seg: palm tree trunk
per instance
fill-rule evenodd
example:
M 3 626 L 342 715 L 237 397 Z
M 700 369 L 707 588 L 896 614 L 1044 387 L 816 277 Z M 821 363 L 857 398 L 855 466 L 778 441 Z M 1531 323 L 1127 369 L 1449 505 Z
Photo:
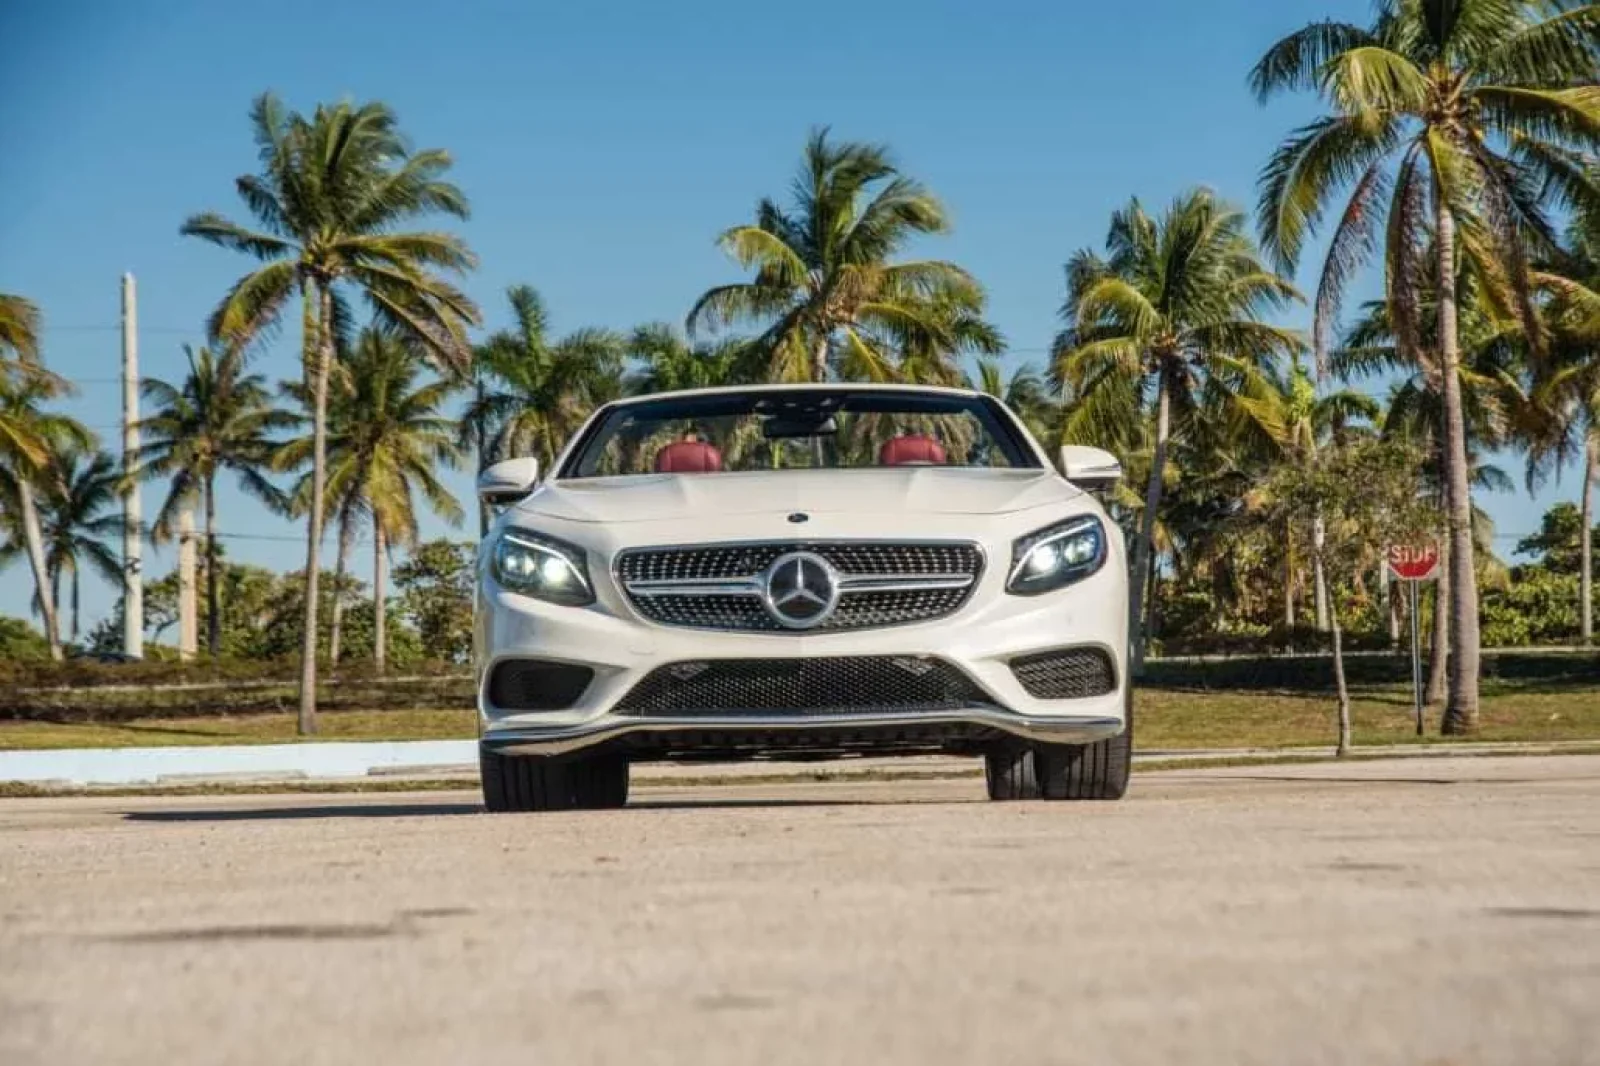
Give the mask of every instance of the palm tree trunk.
M 1388 646 L 1392 649 L 1399 647 L 1401 637 L 1401 614 L 1399 588 L 1385 568 L 1380 577 L 1388 624 Z
M 220 657 L 221 624 L 220 607 L 220 565 L 216 529 L 215 478 L 213 474 L 206 477 L 203 490 L 204 494 L 206 533 L 206 551 L 207 643 L 209 656 L 214 661 Z
M 1337 616 L 1337 611 L 1330 602 L 1329 618 L 1332 641 L 1332 651 L 1338 706 L 1338 735 L 1336 755 L 1342 757 L 1349 754 L 1351 746 L 1351 705 L 1344 664 L 1342 642 L 1342 629 Z M 1318 571 L 1324 569 L 1319 560 Z
M 1329 632 L 1329 615 L 1328 588 L 1325 571 L 1319 566 L 1314 569 L 1314 627 L 1319 634 Z M 1312 531 L 1314 550 L 1320 552 L 1326 533 L 1325 523 L 1320 514 L 1313 518 Z
M 1581 496 L 1580 567 L 1580 638 L 1583 645 L 1590 645 L 1593 640 L 1593 497 L 1594 485 L 1600 466 L 1600 427 L 1590 426 L 1587 436 L 1585 463 Z
M 44 629 L 52 661 L 62 661 L 63 656 L 54 604 L 49 594 L 49 580 L 43 550 L 43 537 L 32 488 L 25 473 L 17 481 L 20 507 L 24 530 L 25 545 L 35 582 L 37 597 L 40 606 Z
M 814 382 L 826 382 L 828 373 L 828 365 L 829 343 L 827 334 L 825 330 L 814 346 L 812 360 L 812 378 Z
M 1139 537 L 1135 545 L 1130 591 L 1129 626 L 1135 676 L 1142 675 L 1145 656 L 1145 589 L 1152 570 L 1154 528 L 1162 493 L 1164 472 L 1170 427 L 1170 395 L 1166 376 L 1163 371 L 1158 379 L 1156 438 Z
M 51 601 L 55 616 L 59 620 L 62 614 L 61 593 L 61 585 L 62 567 L 58 565 L 51 569 L 50 578 L 50 589 Z
M 1455 287 L 1455 221 L 1445 197 L 1437 195 L 1438 311 L 1447 477 L 1446 498 L 1450 553 L 1450 607 L 1451 651 L 1448 672 L 1448 697 L 1442 721 L 1442 732 L 1447 735 L 1470 734 L 1478 729 L 1480 649 L 1478 603 L 1464 410 L 1459 371 L 1460 358 Z
M 1295 619 L 1294 580 L 1295 575 L 1292 545 L 1292 523 L 1286 523 L 1284 546 L 1284 619 L 1286 643 L 1292 648 Z
M 317 335 L 310 340 L 313 363 L 313 464 L 307 535 L 305 583 L 304 628 L 297 728 L 300 735 L 313 735 L 317 732 L 316 701 L 320 544 L 323 528 L 326 473 L 326 423 L 328 384 L 332 358 L 332 293 L 328 279 L 319 279 L 315 284 L 318 296 Z
M 71 622 L 72 641 L 75 646 L 80 642 L 80 619 L 81 591 L 80 572 L 75 565 L 72 576 L 71 593 L 72 623 Z
M 1436 709 L 1445 699 L 1450 643 L 1449 610 L 1450 590 L 1448 545 L 1443 543 L 1440 547 L 1441 561 L 1440 571 L 1434 583 L 1433 617 L 1428 678 L 1424 698 L 1425 706 Z
M 373 516 L 374 538 L 374 569 L 373 574 L 374 596 L 374 659 L 375 669 L 378 674 L 384 673 L 386 665 L 386 543 L 381 519 L 375 510 Z
M 339 516 L 339 541 L 330 615 L 329 661 L 336 670 L 342 654 L 343 588 L 348 567 L 348 557 L 352 546 L 354 527 L 352 516 L 347 512 Z
M 489 464 L 487 452 L 487 427 L 482 416 L 482 411 L 485 395 L 485 386 L 482 369 L 475 371 L 475 401 L 474 409 L 479 415 L 475 429 L 475 450 L 477 461 L 477 471 L 480 477 Z M 479 497 L 478 508 L 480 523 L 480 540 L 487 537 L 491 519 L 489 505 Z

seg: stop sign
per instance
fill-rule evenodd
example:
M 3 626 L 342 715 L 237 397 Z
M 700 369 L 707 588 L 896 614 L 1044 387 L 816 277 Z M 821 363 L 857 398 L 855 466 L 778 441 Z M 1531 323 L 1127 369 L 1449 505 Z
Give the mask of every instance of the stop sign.
M 1436 544 L 1420 545 L 1391 545 L 1387 551 L 1387 566 L 1396 578 L 1403 581 L 1427 581 L 1436 577 L 1439 565 L 1439 553 Z

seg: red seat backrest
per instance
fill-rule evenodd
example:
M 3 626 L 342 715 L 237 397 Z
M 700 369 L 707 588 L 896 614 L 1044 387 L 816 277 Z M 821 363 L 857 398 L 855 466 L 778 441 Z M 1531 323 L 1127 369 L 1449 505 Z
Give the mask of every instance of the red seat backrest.
M 655 471 L 661 473 L 694 473 L 717 472 L 723 470 L 721 451 L 705 441 L 677 441 L 664 447 L 657 452 L 654 462 Z
M 914 465 L 942 465 L 946 463 L 947 457 L 945 450 L 937 440 L 924 435 L 907 435 L 894 438 L 886 442 L 880 450 L 879 463 L 885 466 Z

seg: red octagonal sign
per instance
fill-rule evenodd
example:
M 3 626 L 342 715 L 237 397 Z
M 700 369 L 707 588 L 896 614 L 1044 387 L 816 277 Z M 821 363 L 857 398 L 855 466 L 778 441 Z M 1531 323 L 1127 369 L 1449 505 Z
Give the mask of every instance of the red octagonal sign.
M 1387 551 L 1387 566 L 1396 578 L 1403 581 L 1427 581 L 1437 577 L 1439 565 L 1439 552 L 1436 545 L 1391 545 Z

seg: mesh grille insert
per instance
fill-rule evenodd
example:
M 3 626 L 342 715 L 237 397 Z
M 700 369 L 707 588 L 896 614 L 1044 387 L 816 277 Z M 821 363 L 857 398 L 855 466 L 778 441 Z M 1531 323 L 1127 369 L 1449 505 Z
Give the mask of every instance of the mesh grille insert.
M 961 670 L 937 658 L 879 656 L 793 659 L 715 660 L 669 664 L 655 669 L 634 687 L 616 707 L 616 713 L 643 717 L 785 713 L 800 715 L 829 715 L 916 711 L 939 712 L 993 703 Z
M 1114 665 L 1109 655 L 1100 648 L 1075 648 L 1051 651 L 1018 658 L 1010 661 L 1012 672 L 1029 695 L 1039 699 L 1073 699 L 1100 696 L 1113 692 L 1116 686 Z

